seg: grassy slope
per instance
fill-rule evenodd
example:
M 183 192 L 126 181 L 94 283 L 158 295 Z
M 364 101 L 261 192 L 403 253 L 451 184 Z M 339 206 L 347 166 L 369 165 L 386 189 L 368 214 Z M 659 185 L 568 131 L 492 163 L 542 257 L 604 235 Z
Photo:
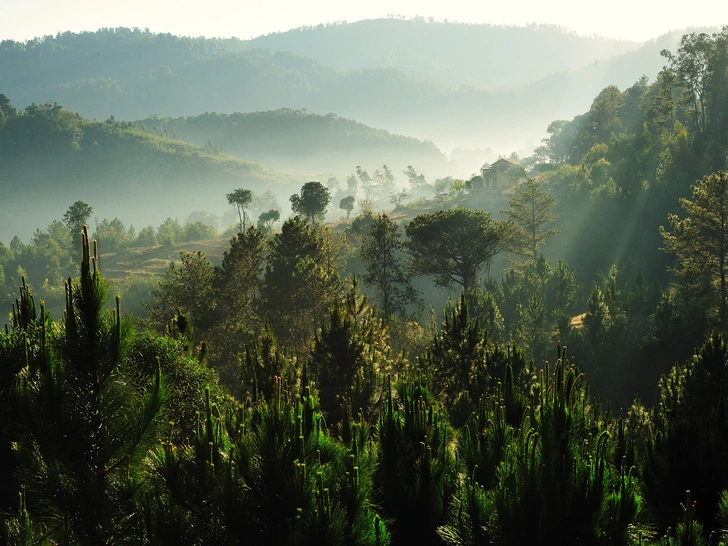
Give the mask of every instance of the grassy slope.
M 117 253 L 102 254 L 101 260 L 104 276 L 112 280 L 120 280 L 129 275 L 161 275 L 167 270 L 170 260 L 178 260 L 180 252 L 193 252 L 202 251 L 215 264 L 219 264 L 225 251 L 229 249 L 229 237 L 219 237 L 208 240 L 187 242 L 169 246 L 160 246 L 141 248 L 134 248 Z M 496 218 L 500 218 L 500 210 L 507 207 L 508 198 L 500 192 L 481 191 L 474 194 L 438 200 L 431 199 L 423 202 L 418 201 L 409 206 L 405 205 L 395 210 L 382 211 L 402 226 L 417 215 L 423 213 L 430 213 L 441 209 L 454 207 L 481 208 L 492 213 Z M 341 233 L 350 225 L 354 218 L 347 220 L 343 219 L 334 221 L 329 224 L 333 229 Z
M 133 248 L 116 253 L 102 254 L 100 262 L 104 277 L 112 281 L 118 281 L 123 280 L 130 275 L 139 276 L 162 276 L 168 268 L 171 261 L 179 261 L 180 252 L 203 252 L 211 262 L 217 265 L 221 263 L 223 253 L 229 249 L 229 237 L 219 237 L 214 239 L 181 243 L 176 245 Z

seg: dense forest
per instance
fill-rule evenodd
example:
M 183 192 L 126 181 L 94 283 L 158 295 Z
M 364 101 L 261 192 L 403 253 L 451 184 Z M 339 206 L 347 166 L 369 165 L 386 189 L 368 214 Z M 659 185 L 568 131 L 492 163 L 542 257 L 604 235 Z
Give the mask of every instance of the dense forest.
M 386 164 L 371 173 L 357 165 L 346 181 L 290 181 L 288 219 L 273 194 L 241 184 L 216 196 L 235 211 L 220 260 L 212 260 L 192 242 L 221 235 L 200 213 L 184 224 L 171 219 L 136 233 L 118 218 L 89 227 L 94 207 L 69 197 L 66 212 L 27 242 L 0 243 L 0 289 L 15 294 L 6 328 L 0 334 L 0 512 L 6 544 L 157 544 L 708 545 L 728 542 L 727 416 L 728 322 L 728 28 L 716 34 L 690 33 L 661 55 L 666 66 L 653 82 L 643 77 L 626 89 L 606 86 L 583 115 L 551 122 L 541 147 L 506 171 L 507 191 L 478 186 L 478 177 L 429 179 L 412 164 L 403 172 L 409 185 L 399 186 Z M 19 158 L 36 144 L 48 153 L 83 146 L 84 135 L 120 134 L 120 140 L 165 145 L 169 140 L 128 122 L 91 122 L 50 104 L 18 111 L 1 95 L 0 140 L 5 158 Z M 189 245 L 159 278 L 113 298 L 120 287 L 103 277 L 107 261 L 134 248 L 162 248 L 180 241 Z M 184 165 L 220 156 L 212 144 L 202 148 L 175 141 Z M 53 129 L 41 144 L 7 137 L 39 119 Z M 327 212 L 339 208 L 342 220 L 326 224 Z M 27 215 L 33 200 L 20 201 Z

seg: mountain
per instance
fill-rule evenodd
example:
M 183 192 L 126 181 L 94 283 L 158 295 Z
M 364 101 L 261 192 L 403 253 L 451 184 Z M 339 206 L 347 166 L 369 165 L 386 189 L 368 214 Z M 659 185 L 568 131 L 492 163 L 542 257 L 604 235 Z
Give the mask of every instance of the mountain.
M 179 37 L 134 29 L 106 29 L 81 34 L 66 33 L 22 43 L 7 41 L 0 42 L 0 89 L 18 105 L 56 101 L 88 118 L 144 119 L 152 115 L 177 118 L 212 113 L 275 111 L 285 107 L 325 116 L 330 113 L 399 134 L 432 141 L 443 149 L 489 147 L 501 153 L 539 143 L 551 120 L 569 119 L 588 108 L 592 98 L 607 85 L 629 86 L 644 74 L 652 80 L 663 65 L 660 48 L 674 49 L 680 34 L 675 32 L 643 45 L 596 38 L 584 38 L 548 27 L 513 28 L 390 20 L 381 20 L 294 31 L 247 41 Z M 348 63 L 338 49 L 363 49 Z M 539 43 L 548 54 L 546 59 L 539 54 Z M 392 45 L 409 36 L 412 42 Z M 390 60 L 383 57 L 385 51 L 392 51 Z M 311 59 L 298 53 L 321 56 Z
M 348 72 L 382 68 L 396 70 L 423 80 L 456 87 L 468 86 L 492 90 L 519 87 L 557 72 L 569 71 L 637 49 L 643 44 L 600 37 L 580 36 L 553 25 L 503 26 L 425 21 L 422 17 L 408 20 L 389 18 L 299 28 L 285 32 L 269 34 L 244 42 L 247 49 L 263 48 L 273 51 L 285 51 L 312 59 L 343 72 Z

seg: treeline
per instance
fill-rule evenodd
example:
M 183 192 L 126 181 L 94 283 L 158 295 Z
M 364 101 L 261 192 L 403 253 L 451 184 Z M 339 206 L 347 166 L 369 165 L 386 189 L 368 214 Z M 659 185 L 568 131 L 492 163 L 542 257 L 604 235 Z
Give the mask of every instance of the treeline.
M 164 336 L 136 330 L 121 317 L 121 303 L 106 311 L 107 287 L 98 270 L 92 244 L 84 232 L 80 278 L 67 284 L 64 318 L 53 323 L 27 287 L 23 287 L 9 327 L 0 333 L 0 475 L 4 541 L 9 544 L 400 544 L 704 544 L 721 536 L 728 498 L 724 467 L 726 429 L 724 381 L 728 373 L 728 348 L 717 333 L 684 364 L 675 366 L 660 382 L 660 402 L 649 409 L 638 403 L 616 416 L 590 396 L 582 373 L 561 344 L 551 347 L 551 363 L 535 366 L 517 346 L 494 343 L 470 312 L 466 295 L 446 307 L 442 324 L 428 334 L 419 357 L 392 356 L 383 321 L 353 284 L 343 288 L 342 297 L 320 312 L 320 325 L 306 350 L 288 350 L 266 325 L 243 347 L 236 369 L 240 379 L 235 399 L 219 389 L 205 364 L 210 347 L 195 342 L 192 322 L 180 311 L 168 322 Z M 222 314 L 246 309 L 243 290 L 238 301 L 212 311 Z M 256 237 L 253 228 L 235 238 L 233 246 Z M 198 304 L 209 307 L 213 300 L 202 292 Z
M 313 59 L 342 71 L 364 70 L 375 68 L 395 69 L 407 74 L 417 75 L 424 80 L 458 87 L 465 86 L 488 89 L 519 87 L 552 74 L 574 71 L 595 62 L 622 56 L 638 48 L 640 44 L 593 36 L 581 36 L 554 25 L 501 26 L 486 24 L 469 24 L 418 18 L 404 19 L 391 17 L 378 19 L 305 27 L 260 36 L 246 42 L 245 46 L 290 52 Z M 498 51 L 499 55 L 479 55 L 472 58 L 472 51 Z
M 25 244 L 16 235 L 7 246 L 0 242 L 0 298 L 7 306 L 17 298 L 17 288 L 24 280 L 35 287 L 36 294 L 46 302 L 48 309 L 61 310 L 64 302 L 64 282 L 77 271 L 77 257 L 74 251 L 73 222 L 55 220 L 44 230 L 37 229 L 29 241 Z M 93 235 L 105 253 L 115 253 L 134 248 L 146 248 L 158 245 L 167 246 L 187 242 L 211 239 L 218 236 L 217 229 L 198 220 L 182 225 L 175 219 L 170 218 L 157 227 L 147 226 L 137 233 L 133 226 L 126 227 L 119 218 L 104 219 L 94 228 Z M 123 285 L 116 288 L 125 290 Z
M 417 341 L 406 336 L 409 328 L 419 329 L 417 321 L 422 303 L 412 285 L 412 276 L 433 276 L 436 285 L 446 288 L 460 287 L 469 295 L 474 294 L 480 274 L 498 254 L 511 247 L 523 228 L 512 221 L 497 221 L 484 211 L 459 208 L 419 214 L 405 225 L 406 240 L 400 226 L 385 214 L 364 213 L 354 219 L 344 233 L 320 223 L 331 200 L 331 192 L 320 182 L 308 182 L 290 200 L 296 216 L 285 221 L 280 231 L 270 235 L 260 227 L 246 227 L 246 208 L 251 198 L 249 190 L 239 189 L 226 197 L 240 209 L 240 232 L 233 237 L 220 267 L 216 267 L 200 252 L 181 253 L 181 264 L 171 266 L 148 308 L 150 322 L 160 331 L 181 312 L 193 327 L 197 342 L 210 341 L 208 359 L 233 388 L 237 361 L 245 343 L 267 324 L 281 343 L 298 355 L 307 351 L 329 309 L 346 299 L 346 272 L 361 266 L 365 271 L 361 278 L 378 304 L 381 319 L 391 332 L 397 353 Z M 537 252 L 543 241 L 539 241 L 530 252 Z
M 153 33 L 146 29 L 117 27 L 100 29 L 94 32 L 60 32 L 53 36 L 38 37 L 24 42 L 4 40 L 0 43 L 4 74 L 15 73 L 21 75 L 18 81 L 32 81 L 35 88 L 53 87 L 59 83 L 58 78 L 63 78 L 67 81 L 82 80 L 96 76 L 101 62 L 110 73 L 104 75 L 118 78 L 122 75 L 136 74 L 139 65 L 149 70 L 161 65 L 177 66 L 194 60 L 214 58 L 228 51 L 242 48 L 242 41 L 233 38 L 228 40 L 184 37 L 161 33 Z M 85 61 L 79 63 L 79 56 Z
M 345 298 L 346 279 L 356 275 L 377 308 L 395 354 L 420 355 L 428 333 L 435 329 L 424 311 L 428 299 L 415 286 L 434 294 L 433 286 L 466 294 L 471 312 L 495 343 L 517 343 L 528 357 L 538 362 L 548 359 L 558 340 L 575 350 L 593 381 L 593 390 L 614 407 L 628 407 L 636 395 L 650 402 L 656 398 L 656 381 L 677 360 L 684 359 L 712 328 L 723 329 L 725 298 L 720 296 L 720 275 L 692 265 L 700 254 L 714 272 L 720 254 L 709 255 L 710 249 L 728 241 L 676 226 L 673 231 L 663 230 L 666 249 L 679 259 L 675 271 L 686 273 L 677 279 L 687 283 L 674 287 L 643 274 L 628 260 L 614 260 L 605 274 L 585 278 L 564 260 L 552 262 L 543 256 L 543 249 L 568 235 L 554 230 L 556 201 L 534 178 L 517 185 L 501 221 L 481 210 L 465 208 L 470 199 L 478 199 L 478 192 L 441 199 L 440 204 L 453 203 L 452 208 L 420 213 L 400 224 L 385 214 L 361 213 L 340 232 L 320 223 L 331 201 L 331 192 L 320 182 L 310 182 L 290 198 L 296 217 L 286 220 L 275 234 L 267 233 L 263 226 L 243 230 L 234 237 L 218 268 L 199 252 L 182 252 L 180 263 L 170 267 L 148 306 L 150 322 L 161 332 L 180 311 L 194 328 L 196 342 L 209 341 L 208 360 L 234 390 L 237 361 L 244 346 L 266 323 L 282 344 L 297 355 L 307 351 L 328 308 Z M 725 176 L 719 173 L 693 186 L 696 197 L 715 176 L 709 199 L 685 205 L 695 218 L 728 214 L 719 204 L 726 190 Z M 250 191 L 240 189 L 241 226 L 250 224 L 244 217 Z M 496 259 L 508 265 L 497 277 L 490 271 Z M 612 353 L 614 339 L 619 339 L 618 359 Z M 344 197 L 340 206 L 354 205 Z M 693 255 L 680 249 L 698 248 Z M 668 242 L 678 236 L 681 244 Z
M 346 273 L 359 275 L 360 288 L 369 294 L 385 326 L 393 361 L 403 352 L 413 358 L 424 350 L 427 336 L 436 330 L 422 294 L 414 288 L 415 276 L 430 276 L 441 287 L 466 290 L 471 313 L 495 343 L 517 343 L 528 359 L 538 362 L 548 359 L 557 340 L 569 345 L 585 362 L 581 365 L 590 374 L 595 392 L 615 407 L 628 407 L 635 395 L 651 401 L 656 397 L 656 381 L 677 359 L 686 358 L 693 347 L 717 321 L 717 306 L 693 307 L 673 304 L 669 288 L 648 279 L 619 261 L 612 265 L 607 276 L 586 284 L 564 260 L 552 263 L 542 256 L 509 268 L 500 279 L 477 280 L 501 246 L 512 248 L 512 225 L 469 211 L 453 213 L 423 213 L 402 227 L 386 216 L 360 215 L 343 236 L 320 224 L 309 223 L 298 217 L 285 221 L 281 230 L 270 239 L 256 227 L 234 236 L 220 266 L 214 266 L 202 252 L 182 252 L 180 261 L 171 266 L 147 303 L 148 320 L 161 332 L 179 312 L 192 325 L 196 343 L 207 342 L 207 359 L 230 388 L 237 389 L 237 363 L 244 346 L 265 324 L 288 349 L 298 355 L 307 351 L 329 307 L 346 298 Z M 449 248 L 454 232 L 472 247 L 472 253 Z M 613 339 L 619 339 L 619 359 L 611 351 Z M 457 265 L 459 260 L 468 261 L 474 267 Z M 484 226 L 486 235 L 476 235 Z
M 627 407 L 636 395 L 649 402 L 655 399 L 657 378 L 677 360 L 686 358 L 712 327 L 722 328 L 718 279 L 687 268 L 691 280 L 680 292 L 639 272 L 629 261 L 616 260 L 604 275 L 586 279 L 564 260 L 552 262 L 542 255 L 543 249 L 565 236 L 554 229 L 556 201 L 535 178 L 519 183 L 500 222 L 481 210 L 464 208 L 478 192 L 440 197 L 439 205 L 457 204 L 451 209 L 422 212 L 402 223 L 366 210 L 338 231 L 320 222 L 331 203 L 332 191 L 319 182 L 308 182 L 290 200 L 297 217 L 287 219 L 275 234 L 271 229 L 281 216 L 272 193 L 257 196 L 243 188 L 227 195 L 228 202 L 238 208 L 236 232 L 220 262 L 213 263 L 201 252 L 183 252 L 161 278 L 124 274 L 114 288 L 125 296 L 126 306 L 162 333 L 180 313 L 192 327 L 194 343 L 207 342 L 207 360 L 228 387 L 236 391 L 238 359 L 244 347 L 266 324 L 283 344 L 297 355 L 307 351 L 329 307 L 345 298 L 346 281 L 356 275 L 376 306 L 395 354 L 419 355 L 434 326 L 424 309 L 428 298 L 413 287 L 417 286 L 432 295 L 434 287 L 465 292 L 471 311 L 495 343 L 517 343 L 528 357 L 538 362 L 548 359 L 556 342 L 561 341 L 586 360 L 583 366 L 592 379 L 593 391 L 615 407 Z M 15 237 L 8 247 L 0 245 L 0 265 L 8 303 L 17 298 L 16 285 L 27 282 L 55 313 L 63 309 L 63 284 L 73 270 L 72 237 L 92 214 L 89 206 L 79 201 L 68 210 L 63 222 L 56 221 L 25 244 Z M 218 236 L 201 211 L 207 224 L 190 217 L 186 227 L 169 218 L 157 228 L 148 226 L 137 233 L 117 218 L 96 223 L 95 235 L 107 256 L 139 247 L 149 248 Z M 363 194 L 380 187 L 361 168 L 354 180 L 368 181 Z M 508 265 L 497 278 L 491 271 L 495 260 Z M 614 338 L 621 340 L 617 362 L 609 349 Z M 339 203 L 349 213 L 355 202 L 351 195 Z M 685 244 L 702 245 L 696 236 Z
M 268 179 L 269 173 L 256 164 L 243 162 L 229 157 L 215 157 L 214 150 L 209 150 L 160 135 L 153 135 L 139 122 L 118 122 L 112 116 L 104 122 L 86 119 L 56 103 L 32 104 L 21 111 L 15 108 L 7 96 L 0 95 L 0 155 L 3 159 L 3 177 L 7 180 L 14 171 L 23 171 L 27 163 L 36 162 L 51 163 L 62 168 L 61 173 L 76 178 L 99 174 L 101 168 L 98 164 L 101 157 L 112 161 L 107 167 L 106 176 L 117 171 L 124 174 L 137 173 L 141 169 L 193 169 L 210 174 L 216 165 L 221 172 L 234 171 L 239 175 Z M 141 165 L 129 162 L 124 169 L 117 163 L 134 156 Z M 9 185 L 5 184 L 3 190 L 10 190 Z

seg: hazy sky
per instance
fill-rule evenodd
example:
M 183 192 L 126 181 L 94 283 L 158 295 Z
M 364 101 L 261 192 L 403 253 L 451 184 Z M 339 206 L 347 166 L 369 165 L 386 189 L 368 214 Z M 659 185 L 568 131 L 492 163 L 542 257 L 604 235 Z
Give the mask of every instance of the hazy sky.
M 60 31 L 79 31 L 118 26 L 148 28 L 152 31 L 194 36 L 209 36 L 247 38 L 306 25 L 346 20 L 350 22 L 368 18 L 385 17 L 389 14 L 453 20 L 463 22 L 501 24 L 549 23 L 559 25 L 582 34 L 594 34 L 639 41 L 656 37 L 669 30 L 695 26 L 728 25 L 728 3 L 724 0 L 695 0 L 685 3 L 674 0 L 612 0 L 608 2 L 587 2 L 583 0 L 518 0 L 486 2 L 482 0 L 361 0 L 354 2 L 347 0 L 237 0 L 0 0 L 0 39 L 26 40 L 37 36 L 52 35 Z

